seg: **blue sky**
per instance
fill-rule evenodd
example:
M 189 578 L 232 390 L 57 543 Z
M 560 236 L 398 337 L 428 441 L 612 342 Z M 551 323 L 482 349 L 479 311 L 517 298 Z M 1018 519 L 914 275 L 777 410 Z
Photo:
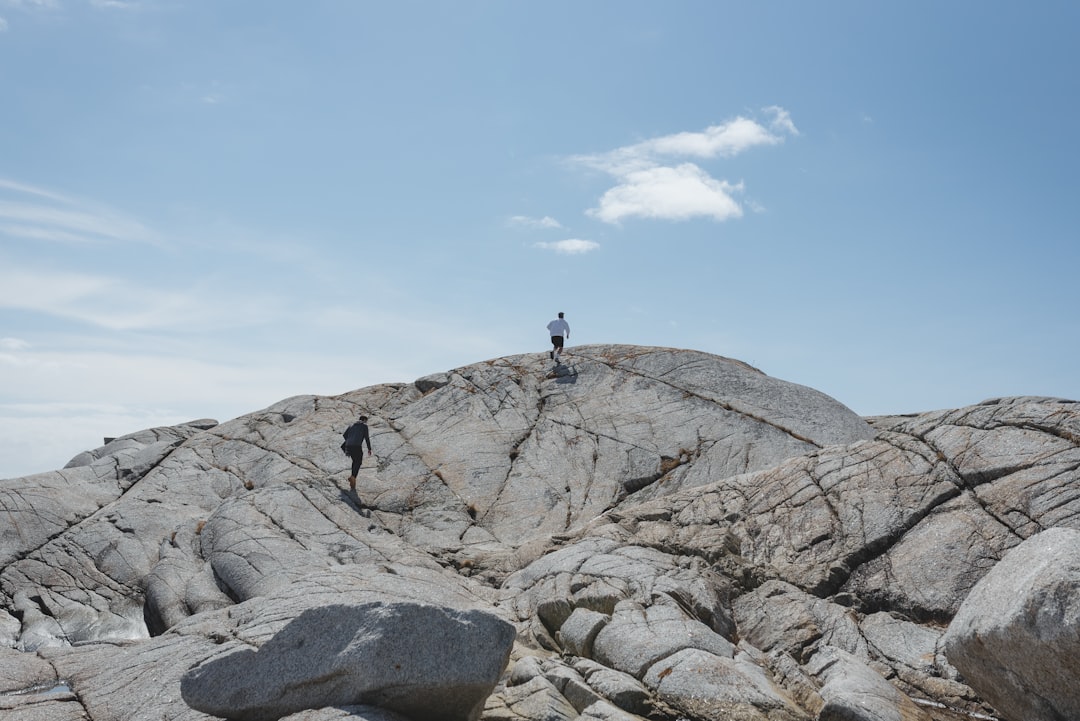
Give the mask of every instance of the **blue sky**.
M 207 416 L 223 421 L 298 394 L 334 394 L 382 382 L 398 382 L 499 356 L 547 350 L 545 323 L 564 310 L 576 343 L 623 343 L 691 348 L 745 360 L 768 374 L 819 389 L 867 416 L 958 407 L 1009 394 L 1080 398 L 1078 304 L 1080 5 L 1074 2 L 637 2 L 416 2 L 141 0 L 0 0 L 0 478 L 53 469 L 106 437 Z

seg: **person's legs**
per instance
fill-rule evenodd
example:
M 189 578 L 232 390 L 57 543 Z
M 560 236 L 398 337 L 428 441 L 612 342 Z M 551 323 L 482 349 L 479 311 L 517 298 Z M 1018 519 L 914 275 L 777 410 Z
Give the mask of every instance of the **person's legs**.
M 557 361 L 562 352 L 563 345 L 563 336 L 552 336 L 553 350 L 551 357 Z
M 362 449 L 355 449 L 350 454 L 352 461 L 351 473 L 349 478 L 350 488 L 351 490 L 355 490 L 356 477 L 361 466 L 362 465 L 363 453 Z

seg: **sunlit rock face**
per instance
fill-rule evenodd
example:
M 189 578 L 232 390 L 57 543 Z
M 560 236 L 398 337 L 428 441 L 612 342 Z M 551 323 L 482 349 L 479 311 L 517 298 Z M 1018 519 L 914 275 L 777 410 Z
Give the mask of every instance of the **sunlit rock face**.
M 222 424 L 205 420 L 135 433 L 78 455 L 63 470 L 0 482 L 0 707 L 37 719 L 365 718 L 370 719 L 783 719 L 860 718 L 955 719 L 961 711 L 994 716 L 966 656 L 953 667 L 942 636 L 973 590 L 1009 550 L 1049 529 L 1080 529 L 1080 405 L 1057 399 L 1015 398 L 913 416 L 864 419 L 815 390 L 770 377 L 741 362 L 693 351 L 629 346 L 579 346 L 554 363 L 545 353 L 496 359 L 427 376 L 413 383 L 374 386 L 334 397 L 301 396 Z M 368 416 L 374 455 L 366 459 L 352 494 L 340 435 L 361 414 Z M 273 672 L 231 680 L 251 657 Z M 425 624 L 431 634 L 403 632 Z

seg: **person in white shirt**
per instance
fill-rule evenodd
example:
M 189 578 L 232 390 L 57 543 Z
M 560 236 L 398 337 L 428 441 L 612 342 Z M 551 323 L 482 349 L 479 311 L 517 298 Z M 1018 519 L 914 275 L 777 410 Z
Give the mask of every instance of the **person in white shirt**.
M 551 337 L 553 349 L 549 353 L 549 357 L 558 361 L 564 346 L 564 339 L 569 339 L 570 329 L 568 323 L 565 321 L 563 312 L 559 312 L 557 318 L 548 323 L 547 328 Z

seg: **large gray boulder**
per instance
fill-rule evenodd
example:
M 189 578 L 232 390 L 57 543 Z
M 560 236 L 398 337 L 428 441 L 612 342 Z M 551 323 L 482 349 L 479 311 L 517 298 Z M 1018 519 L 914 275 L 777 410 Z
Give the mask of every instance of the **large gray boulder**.
M 487 616 L 499 617 L 498 610 L 472 594 L 469 584 L 446 571 L 387 564 L 350 564 L 314 570 L 271 597 L 257 597 L 218 611 L 205 611 L 185 619 L 161 635 L 139 641 L 81 644 L 73 648 L 55 647 L 39 650 L 38 655 L 50 662 L 58 677 L 68 683 L 93 721 L 141 721 L 148 718 L 187 721 L 211 719 L 211 715 L 188 706 L 181 691 L 184 676 L 191 669 L 235 653 L 262 649 L 297 619 L 326 608 L 363 608 L 393 605 L 435 607 L 451 617 L 470 617 L 470 612 L 483 612 Z M 311 697 L 309 711 L 323 708 L 333 696 L 324 689 Z M 222 679 L 223 683 L 259 682 L 244 675 Z M 312 636 L 329 637 L 335 629 L 325 628 Z M 490 621 L 497 629 L 510 627 Z M 303 669 L 295 671 L 302 678 Z
M 1080 718 L 1080 531 L 1058 528 L 1040 533 L 1009 552 L 974 588 L 951 623 L 945 637 L 945 653 L 970 684 L 1011 721 L 1057 721 Z
M 328 605 L 304 611 L 257 650 L 245 649 L 207 660 L 187 673 L 181 681 L 181 693 L 189 706 L 217 716 L 248 721 L 270 721 L 304 709 L 366 704 L 399 712 L 417 721 L 474 721 L 507 664 L 515 634 L 514 626 L 496 616 L 478 611 L 460 611 L 413 603 L 371 603 L 358 606 Z

